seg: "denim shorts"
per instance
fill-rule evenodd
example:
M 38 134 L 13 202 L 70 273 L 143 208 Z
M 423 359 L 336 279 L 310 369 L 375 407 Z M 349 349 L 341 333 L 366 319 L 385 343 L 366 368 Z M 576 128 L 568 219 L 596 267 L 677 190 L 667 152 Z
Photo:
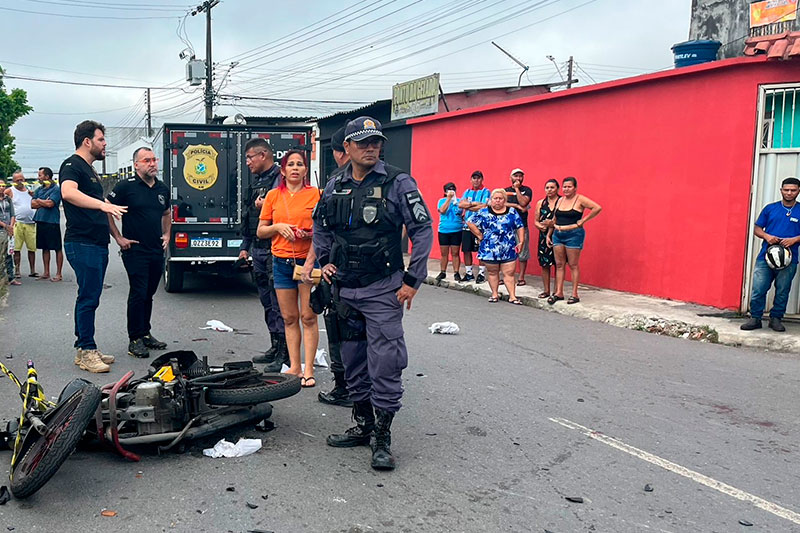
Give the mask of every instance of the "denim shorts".
M 562 246 L 573 249 L 582 249 L 584 245 L 585 235 L 585 228 L 577 228 L 572 230 L 562 231 L 554 231 L 552 238 L 553 246 Z
M 272 262 L 274 285 L 274 289 L 297 289 L 298 285 L 303 281 L 293 279 L 294 265 L 302 266 L 305 262 L 304 258 L 299 258 L 294 260 L 290 258 L 282 258 L 273 256 Z M 315 263 L 314 267 L 318 269 L 318 264 Z

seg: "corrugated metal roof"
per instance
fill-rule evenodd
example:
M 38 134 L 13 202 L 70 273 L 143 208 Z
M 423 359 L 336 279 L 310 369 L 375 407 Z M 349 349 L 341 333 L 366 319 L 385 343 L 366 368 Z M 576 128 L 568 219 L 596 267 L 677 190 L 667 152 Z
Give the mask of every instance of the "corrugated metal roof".
M 377 104 L 386 103 L 390 103 L 392 99 L 383 99 L 385 100 L 380 100 L 352 109 L 343 111 L 339 111 L 335 113 L 329 115 L 316 118 L 315 120 L 325 120 L 340 115 L 344 115 L 355 112 L 363 110 L 371 107 Z
M 746 39 L 745 44 L 744 55 L 749 56 L 754 56 L 760 54 L 766 54 L 767 58 L 772 59 L 788 59 L 800 57 L 800 31 L 792 31 L 771 35 L 752 37 Z

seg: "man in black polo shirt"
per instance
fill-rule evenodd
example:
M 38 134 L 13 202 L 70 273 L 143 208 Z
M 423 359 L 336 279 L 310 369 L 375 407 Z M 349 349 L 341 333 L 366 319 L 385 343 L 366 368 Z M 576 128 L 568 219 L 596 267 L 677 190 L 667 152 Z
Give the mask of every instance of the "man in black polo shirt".
M 75 362 L 81 369 L 93 372 L 108 372 L 115 357 L 99 352 L 94 338 L 95 328 L 95 316 L 103 286 L 103 282 L 108 263 L 109 228 L 107 214 L 119 218 L 127 211 L 125 206 L 113 205 L 103 201 L 103 191 L 99 176 L 92 166 L 95 161 L 104 159 L 106 144 L 103 124 L 87 120 L 77 126 L 74 133 L 76 152 L 62 163 L 59 174 L 66 224 L 64 240 L 64 251 L 68 261 L 75 272 L 78 285 L 78 293 L 74 310 L 75 332 L 76 340 L 74 345 L 77 350 Z
M 164 252 L 170 240 L 171 226 L 169 190 L 163 182 L 157 179 L 158 171 L 158 162 L 153 151 L 147 147 L 140 147 L 133 153 L 135 177 L 119 181 L 107 198 L 113 204 L 128 206 L 128 212 L 122 216 L 122 234 L 118 229 L 113 219 L 108 218 L 111 234 L 120 247 L 123 261 L 129 280 L 129 294 L 127 302 L 127 327 L 130 340 L 128 350 L 129 356 L 149 358 L 149 349 L 163 350 L 168 346 L 150 334 L 153 297 L 158 287 L 164 267 Z
M 524 173 L 522 169 L 518 168 L 512 170 L 510 177 L 512 186 L 505 188 L 507 196 L 506 206 L 515 208 L 519 213 L 522 219 L 524 231 L 524 239 L 518 256 L 520 269 L 519 279 L 517 285 L 526 285 L 525 275 L 529 256 L 529 242 L 530 240 L 528 222 L 528 207 L 532 199 L 533 194 L 530 187 L 523 185 Z

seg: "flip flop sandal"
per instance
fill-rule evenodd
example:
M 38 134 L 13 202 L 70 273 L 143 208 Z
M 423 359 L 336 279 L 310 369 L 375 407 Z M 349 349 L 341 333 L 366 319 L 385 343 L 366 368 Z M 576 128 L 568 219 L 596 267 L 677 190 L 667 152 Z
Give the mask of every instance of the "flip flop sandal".
M 517 281 L 517 286 L 523 286 L 527 285 L 526 280 L 522 280 L 522 279 Z
M 27 276 L 33 278 L 38 278 L 39 276 L 39 274 L 37 273 L 32 273 Z
M 576 297 L 571 297 L 567 300 L 567 304 L 573 304 L 578 303 L 580 302 L 580 298 Z
M 316 383 L 316 378 L 312 376 L 307 378 L 302 376 L 301 381 L 301 387 L 306 388 L 310 388 L 315 387 Z M 308 384 L 309 382 L 313 382 L 312 384 Z
M 49 279 L 51 280 L 49 281 L 54 282 L 60 282 L 63 280 L 62 276 L 55 276 Z
M 498 302 L 498 298 L 494 297 L 490 297 L 488 300 L 489 303 L 496 303 Z
M 548 292 L 543 292 L 538 295 L 538 298 L 548 298 L 550 295 L 550 293 Z
M 37 278 L 36 277 L 36 281 L 47 281 L 51 279 L 52 278 L 48 277 L 41 276 Z
M 565 299 L 564 298 L 563 296 L 552 295 L 547 299 L 547 303 L 551 305 L 555 304 L 557 301 L 561 301 Z
M 516 305 L 523 305 L 521 301 L 519 299 L 515 299 L 513 300 L 509 300 L 509 303 Z

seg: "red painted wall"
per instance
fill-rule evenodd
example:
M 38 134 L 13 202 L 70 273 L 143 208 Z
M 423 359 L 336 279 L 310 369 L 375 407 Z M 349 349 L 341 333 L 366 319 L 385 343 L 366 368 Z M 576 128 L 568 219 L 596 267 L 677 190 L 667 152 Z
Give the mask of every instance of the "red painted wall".
M 455 181 L 461 195 L 474 169 L 483 170 L 486 187 L 508 186 L 510 169 L 521 166 L 526 172 L 526 184 L 534 189 L 534 201 L 542 197 L 545 179 L 576 176 L 580 191 L 603 206 L 603 212 L 586 225 L 587 237 L 581 261 L 581 283 L 595 286 L 727 308 L 739 308 L 749 225 L 749 208 L 759 84 L 800 80 L 798 62 L 767 62 L 762 59 L 739 58 L 548 95 L 412 120 L 412 171 L 437 221 L 435 207 L 445 181 Z M 527 272 L 540 272 L 533 249 Z

